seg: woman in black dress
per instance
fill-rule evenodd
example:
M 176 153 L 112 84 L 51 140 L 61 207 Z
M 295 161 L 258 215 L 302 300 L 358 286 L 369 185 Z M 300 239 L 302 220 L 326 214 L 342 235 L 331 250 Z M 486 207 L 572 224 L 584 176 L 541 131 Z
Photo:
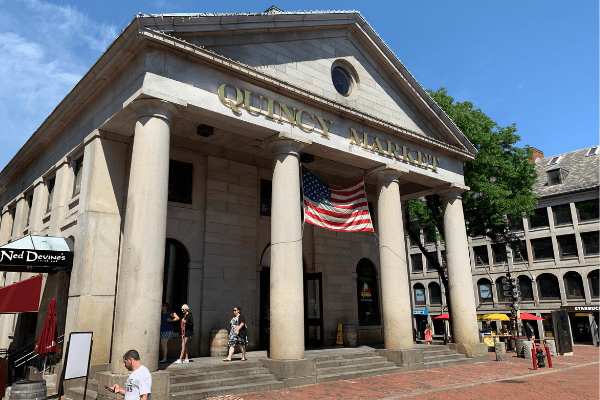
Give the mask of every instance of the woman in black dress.
M 183 304 L 181 310 L 184 317 L 180 318 L 175 313 L 174 321 L 181 321 L 181 328 L 182 348 L 181 352 L 180 357 L 175 363 L 189 363 L 189 358 L 187 349 L 189 340 L 193 335 L 193 318 L 191 313 L 187 304 Z
M 231 361 L 236 345 L 238 345 L 241 347 L 242 357 L 241 361 L 246 361 L 245 352 L 248 344 L 247 333 L 247 329 L 245 319 L 241 314 L 241 310 L 238 306 L 233 309 L 234 313 L 234 317 L 230 320 L 230 328 L 228 344 L 229 348 L 229 353 L 227 358 L 222 361 Z

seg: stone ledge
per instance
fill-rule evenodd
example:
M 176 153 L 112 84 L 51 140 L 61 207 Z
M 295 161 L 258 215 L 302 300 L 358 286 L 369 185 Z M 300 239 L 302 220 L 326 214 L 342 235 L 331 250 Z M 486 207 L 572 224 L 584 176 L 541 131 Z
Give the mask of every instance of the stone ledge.
M 489 360 L 487 344 L 483 343 L 449 343 L 448 347 L 458 352 L 459 353 L 464 354 L 469 358 L 473 358 L 476 363 L 481 362 L 488 362 Z
M 386 357 L 390 361 L 395 362 L 397 366 L 401 367 L 405 371 L 412 371 L 417 370 L 424 369 L 424 357 L 423 350 L 419 349 L 393 350 L 385 349 L 377 352 L 380 356 Z
M 260 359 L 262 366 L 269 369 L 270 373 L 275 374 L 278 380 L 284 380 L 302 378 L 312 378 L 316 379 L 316 361 L 308 359 L 292 360 L 284 360 Z M 300 382 L 296 386 L 301 384 Z

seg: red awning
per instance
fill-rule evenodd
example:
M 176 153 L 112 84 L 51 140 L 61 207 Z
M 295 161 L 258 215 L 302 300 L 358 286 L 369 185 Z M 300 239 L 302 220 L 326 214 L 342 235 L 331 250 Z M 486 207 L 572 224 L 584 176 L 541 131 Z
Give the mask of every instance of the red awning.
M 1 288 L 0 289 L 0 313 L 38 312 L 40 296 L 42 284 L 42 274 Z

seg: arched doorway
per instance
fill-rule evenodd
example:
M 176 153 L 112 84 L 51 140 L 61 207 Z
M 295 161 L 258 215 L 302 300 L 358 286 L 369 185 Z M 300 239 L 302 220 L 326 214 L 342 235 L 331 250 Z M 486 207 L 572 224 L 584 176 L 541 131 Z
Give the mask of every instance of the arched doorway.
M 379 297 L 378 295 L 377 272 L 376 268 L 370 260 L 363 258 L 358 262 L 356 270 L 357 276 L 358 315 L 359 326 L 380 325 L 380 315 L 378 301 Z
M 172 239 L 167 239 L 166 244 L 164 266 L 163 291 L 162 302 L 168 303 L 171 309 L 175 311 L 181 316 L 180 310 L 182 305 L 187 303 L 188 299 L 188 275 L 189 257 L 185 246 L 176 240 Z

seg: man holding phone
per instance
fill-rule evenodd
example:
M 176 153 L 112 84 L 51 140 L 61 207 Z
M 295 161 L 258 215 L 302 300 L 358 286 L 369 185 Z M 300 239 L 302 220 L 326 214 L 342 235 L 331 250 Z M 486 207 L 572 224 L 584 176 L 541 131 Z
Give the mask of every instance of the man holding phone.
M 125 400 L 151 400 L 151 394 L 152 378 L 148 369 L 141 364 L 139 354 L 136 350 L 128 350 L 123 357 L 123 361 L 127 369 L 132 372 L 127 380 L 125 389 L 121 388 L 116 384 L 111 387 L 106 387 L 109 392 L 118 393 L 125 396 Z

